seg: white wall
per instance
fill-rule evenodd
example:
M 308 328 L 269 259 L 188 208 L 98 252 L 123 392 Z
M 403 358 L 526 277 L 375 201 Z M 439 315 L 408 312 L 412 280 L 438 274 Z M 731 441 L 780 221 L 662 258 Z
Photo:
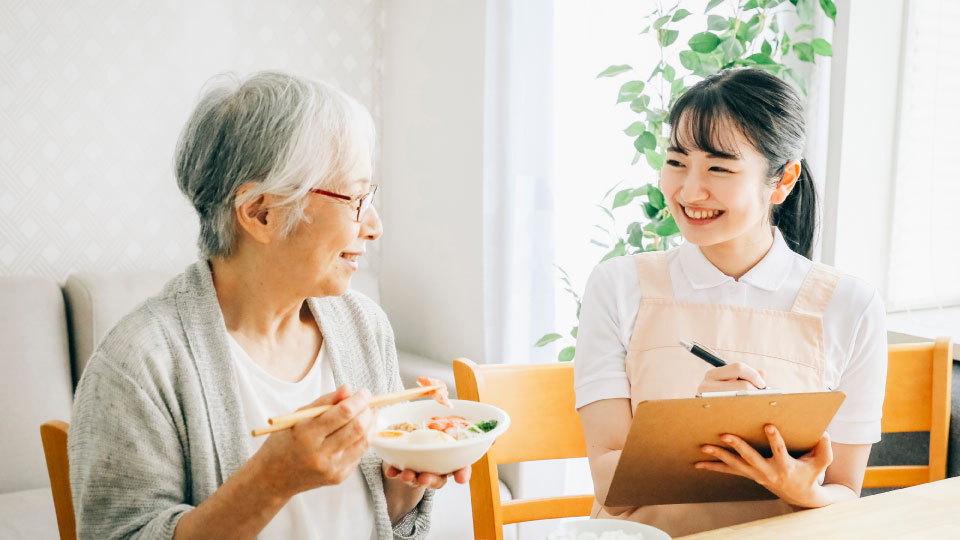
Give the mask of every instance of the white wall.
M 835 32 L 828 159 L 823 252 L 823 260 L 865 280 L 884 292 L 889 245 L 891 196 L 895 169 L 897 114 L 899 96 L 904 0 L 843 0 L 838 2 L 837 28 Z
M 428 2 L 386 2 L 385 7 L 383 74 L 384 80 L 382 146 L 382 216 L 384 223 L 380 268 L 381 302 L 394 327 L 398 348 L 445 361 L 461 355 L 480 361 L 484 358 L 483 336 L 482 191 L 485 1 L 436 0 Z
M 36 2 L 0 0 L 0 275 L 41 275 L 61 281 L 72 272 L 179 268 L 196 258 L 196 216 L 177 188 L 171 170 L 175 141 L 206 79 L 227 69 L 245 73 L 261 69 L 279 69 L 333 82 L 379 113 L 382 0 L 287 0 L 268 2 L 223 0 L 147 2 L 78 2 L 67 0 Z

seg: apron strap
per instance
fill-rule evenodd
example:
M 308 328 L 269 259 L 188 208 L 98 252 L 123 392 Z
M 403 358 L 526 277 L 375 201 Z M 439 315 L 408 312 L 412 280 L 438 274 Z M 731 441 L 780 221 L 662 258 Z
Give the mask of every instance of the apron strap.
M 642 298 L 673 299 L 674 295 L 668 260 L 665 251 L 652 251 L 638 254 L 634 256 L 637 267 L 638 280 L 641 288 Z
M 829 266 L 815 262 L 808 272 L 795 300 L 791 312 L 822 317 L 831 299 L 837 284 L 841 275 L 839 271 Z

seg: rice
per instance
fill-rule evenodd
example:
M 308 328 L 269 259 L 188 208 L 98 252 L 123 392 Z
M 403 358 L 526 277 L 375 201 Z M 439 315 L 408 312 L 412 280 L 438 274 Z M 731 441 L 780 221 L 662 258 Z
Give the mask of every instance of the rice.
M 607 531 L 599 534 L 592 532 L 581 532 L 577 534 L 566 532 L 555 532 L 548 535 L 547 540 L 643 540 L 642 535 L 634 534 L 629 534 L 619 530 L 615 531 Z

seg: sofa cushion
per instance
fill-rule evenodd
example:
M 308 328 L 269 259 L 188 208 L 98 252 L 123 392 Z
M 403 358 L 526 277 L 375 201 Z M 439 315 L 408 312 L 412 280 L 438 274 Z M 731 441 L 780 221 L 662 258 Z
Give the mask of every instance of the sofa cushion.
M 39 433 L 40 424 L 52 419 L 69 420 L 72 398 L 72 391 L 66 320 L 62 293 L 59 286 L 51 280 L 34 277 L 1 277 L 0 282 L 0 343 L 3 349 L 0 355 L 0 417 L 0 494 L 50 485 Z
M 77 273 L 70 276 L 63 287 L 69 320 L 74 383 L 78 381 L 84 366 L 94 350 L 108 331 L 124 316 L 149 297 L 159 292 L 165 283 L 174 276 L 177 272 L 150 272 L 145 271 L 133 273 Z
M 51 490 L 47 488 L 38 488 L 12 493 L 0 494 L 0 538 L 7 540 L 55 540 L 59 538 L 59 533 Z

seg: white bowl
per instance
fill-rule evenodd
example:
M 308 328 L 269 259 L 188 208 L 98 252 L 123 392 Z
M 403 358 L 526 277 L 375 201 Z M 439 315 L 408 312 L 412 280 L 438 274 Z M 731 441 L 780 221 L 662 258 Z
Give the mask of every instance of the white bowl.
M 602 533 L 618 531 L 628 535 L 633 535 L 638 540 L 670 540 L 670 536 L 662 530 L 642 523 L 613 519 L 590 519 L 588 520 L 572 521 L 563 524 L 547 536 L 548 540 L 574 538 L 583 533 L 592 533 L 599 537 Z
M 469 439 L 445 443 L 414 445 L 373 436 L 372 445 L 377 454 L 388 464 L 398 468 L 444 475 L 473 464 L 485 454 L 495 439 L 509 429 L 510 419 L 506 412 L 492 405 L 471 401 L 450 399 L 453 409 L 444 406 L 431 399 L 419 401 L 402 403 L 382 408 L 378 412 L 375 433 L 392 425 L 404 422 L 418 423 L 436 416 L 460 416 L 474 423 L 489 420 L 497 420 L 497 426 L 492 430 Z

